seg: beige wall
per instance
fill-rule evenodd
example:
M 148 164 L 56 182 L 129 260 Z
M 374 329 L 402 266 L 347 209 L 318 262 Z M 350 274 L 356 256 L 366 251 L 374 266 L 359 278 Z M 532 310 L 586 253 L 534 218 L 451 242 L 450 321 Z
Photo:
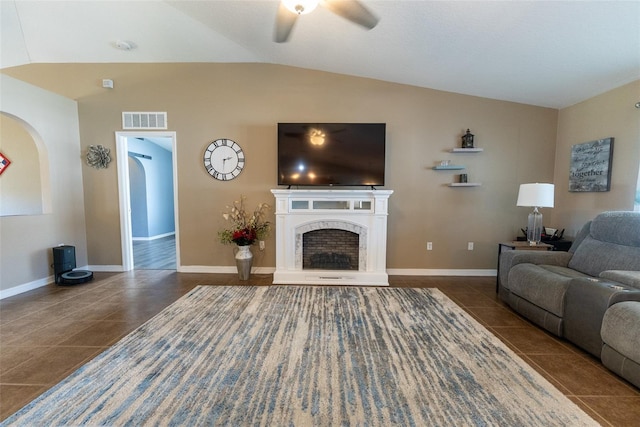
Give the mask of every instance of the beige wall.
M 525 224 L 529 209 L 515 207 L 518 185 L 525 182 L 554 182 L 555 171 L 556 208 L 543 210 L 552 225 L 567 229 L 570 235 L 601 210 L 631 209 L 640 158 L 640 122 L 634 105 L 640 94 L 640 80 L 560 111 L 340 75 L 275 65 L 237 64 L 37 64 L 1 71 L 79 101 L 77 103 L 3 75 L 1 110 L 25 119 L 41 136 L 51 161 L 51 214 L 1 218 L 1 289 L 42 281 L 50 274 L 50 247 L 62 242 L 76 245 L 79 265 L 121 265 L 116 162 L 104 171 L 85 166 L 82 156 L 90 144 L 102 144 L 111 149 L 115 159 L 115 132 L 121 129 L 121 111 L 168 111 L 169 130 L 176 131 L 182 266 L 232 266 L 231 249 L 216 243 L 216 231 L 224 224 L 220 215 L 225 205 L 245 193 L 251 203 L 271 200 L 270 189 L 276 187 L 276 125 L 278 121 L 359 122 L 387 122 L 387 189 L 396 190 L 390 201 L 388 268 L 419 272 L 460 269 L 494 269 L 497 242 L 512 239 Z M 612 190 L 607 193 L 567 193 L 570 145 L 609 136 L 615 137 Z M 246 170 L 233 182 L 217 182 L 207 175 L 201 162 L 202 152 L 211 140 L 222 137 L 232 138 L 242 145 L 248 157 Z M 482 187 L 454 189 L 446 186 L 458 172 L 436 172 L 430 168 L 444 158 L 466 166 L 471 181 L 482 181 Z M 450 152 L 468 126 L 476 136 L 476 145 L 485 149 L 483 153 L 457 155 Z M 270 239 L 265 252 L 257 255 L 257 266 L 274 266 L 274 243 Z M 102 78 L 113 78 L 117 85 L 112 91 L 100 88 Z M 475 241 L 475 252 L 466 251 L 467 241 Z M 426 251 L 426 241 L 433 241 L 434 251 Z
M 396 191 L 390 199 L 388 268 L 400 269 L 495 269 L 496 242 L 511 239 L 526 222 L 527 209 L 515 207 L 519 182 L 553 181 L 557 110 L 479 98 L 354 77 L 274 65 L 252 64 L 74 65 L 56 73 L 78 81 L 93 81 L 96 86 L 106 76 L 115 80 L 115 90 L 88 90 L 91 95 L 78 98 L 82 147 L 100 143 L 115 151 L 114 132 L 121 129 L 121 111 L 168 111 L 169 130 L 177 131 L 177 147 L 180 247 L 182 266 L 233 266 L 232 250 L 215 242 L 217 230 L 223 225 L 221 214 L 225 206 L 245 193 L 250 203 L 273 202 L 269 190 L 276 187 L 276 123 L 281 122 L 387 122 L 387 188 Z M 98 171 L 83 165 L 89 261 L 92 265 L 121 265 L 116 167 Z M 209 176 L 202 165 L 203 150 L 213 139 L 232 138 L 244 148 L 248 166 L 238 178 L 230 182 L 217 182 Z M 444 158 L 467 166 L 470 180 L 484 184 L 475 188 L 449 188 L 456 172 L 436 172 L 430 168 Z M 453 154 L 447 151 L 460 145 L 460 137 L 468 127 L 476 136 L 476 145 L 485 149 L 479 154 Z M 257 255 L 256 266 L 274 267 L 274 241 L 270 239 L 265 252 Z M 475 242 L 474 252 L 467 251 L 467 241 Z M 433 241 L 433 251 L 426 251 L 426 241 Z
M 45 182 L 43 191 L 50 191 L 50 206 L 45 206 L 46 214 L 10 216 L 0 217 L 0 290 L 4 291 L 22 285 L 22 289 L 43 284 L 52 273 L 50 266 L 52 262 L 51 248 L 61 243 L 76 245 L 77 266 L 87 265 L 87 258 L 82 181 L 78 115 L 76 102 L 4 75 L 0 75 L 1 101 L 0 110 L 25 122 L 42 145 L 39 149 L 40 155 L 47 159 L 45 171 Z M 31 179 L 39 180 L 36 172 Z
M 633 210 L 633 206 L 640 162 L 640 110 L 633 106 L 640 100 L 640 80 L 638 80 L 560 111 L 557 143 L 555 172 L 556 180 L 556 205 L 553 211 L 554 226 L 565 228 L 573 234 L 587 221 L 599 213 L 608 210 Z M 611 183 L 610 192 L 590 193 L 574 193 L 568 191 L 571 146 L 577 144 L 613 136 L 614 143 Z

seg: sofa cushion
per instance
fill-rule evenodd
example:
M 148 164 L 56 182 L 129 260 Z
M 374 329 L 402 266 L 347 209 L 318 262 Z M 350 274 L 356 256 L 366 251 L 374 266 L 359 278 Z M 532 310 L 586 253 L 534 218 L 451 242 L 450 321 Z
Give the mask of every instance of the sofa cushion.
M 640 364 L 640 302 L 630 301 L 617 303 L 611 306 L 605 313 L 603 320 L 601 332 L 602 340 L 608 345 L 623 355 Z
M 577 234 L 568 252 L 573 253 L 574 253 L 577 248 L 588 235 L 589 235 L 591 223 L 593 221 L 588 221 Z
M 576 277 L 588 277 L 584 274 L 566 267 L 550 265 L 518 264 L 511 269 L 508 276 L 508 280 L 511 292 L 545 310 L 561 318 L 563 317 L 564 305 L 564 296 L 570 281 Z
M 593 219 L 590 228 L 590 236 L 597 240 L 624 246 L 640 247 L 640 213 L 636 212 L 629 212 L 614 211 L 601 213 Z
M 569 262 L 568 267 L 597 278 L 601 272 L 609 270 L 629 270 L 640 271 L 640 246 L 627 246 L 595 239 L 593 233 L 587 236 L 577 248 Z M 593 231 L 595 221 L 592 224 L 591 228 Z
M 502 287 L 509 289 L 508 273 L 512 267 L 518 264 L 528 263 L 533 264 L 556 265 L 566 267 L 572 255 L 568 252 L 556 251 L 522 250 L 505 250 L 501 252 L 499 262 L 499 279 Z

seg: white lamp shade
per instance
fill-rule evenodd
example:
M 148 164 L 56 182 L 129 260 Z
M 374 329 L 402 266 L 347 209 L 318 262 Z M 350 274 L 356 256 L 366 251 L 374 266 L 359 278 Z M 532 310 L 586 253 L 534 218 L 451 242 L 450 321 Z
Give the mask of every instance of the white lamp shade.
M 554 207 L 554 185 L 546 183 L 530 183 L 528 184 L 521 184 L 519 190 L 517 202 L 517 206 L 536 207 Z

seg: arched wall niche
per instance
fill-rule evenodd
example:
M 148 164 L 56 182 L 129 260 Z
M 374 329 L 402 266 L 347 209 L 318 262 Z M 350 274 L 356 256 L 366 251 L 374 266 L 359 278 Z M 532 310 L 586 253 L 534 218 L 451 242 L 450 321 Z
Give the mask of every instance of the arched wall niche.
M 0 111 L 0 149 L 12 162 L 0 178 L 0 216 L 40 215 L 52 212 L 52 204 L 49 159 L 48 151 L 43 139 L 33 126 L 26 121 L 19 117 L 4 111 Z
M 130 194 L 131 206 L 132 238 L 149 237 L 148 214 L 147 206 L 146 173 L 143 163 L 129 154 L 128 160 L 129 164 L 129 174 Z

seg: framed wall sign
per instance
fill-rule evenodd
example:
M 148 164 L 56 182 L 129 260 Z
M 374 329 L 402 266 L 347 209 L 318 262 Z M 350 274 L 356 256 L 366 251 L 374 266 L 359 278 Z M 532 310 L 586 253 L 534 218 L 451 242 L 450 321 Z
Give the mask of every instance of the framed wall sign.
M 569 192 L 602 192 L 609 191 L 611 178 L 613 147 L 614 137 L 607 138 L 573 145 L 571 151 L 571 157 L 569 181 Z

